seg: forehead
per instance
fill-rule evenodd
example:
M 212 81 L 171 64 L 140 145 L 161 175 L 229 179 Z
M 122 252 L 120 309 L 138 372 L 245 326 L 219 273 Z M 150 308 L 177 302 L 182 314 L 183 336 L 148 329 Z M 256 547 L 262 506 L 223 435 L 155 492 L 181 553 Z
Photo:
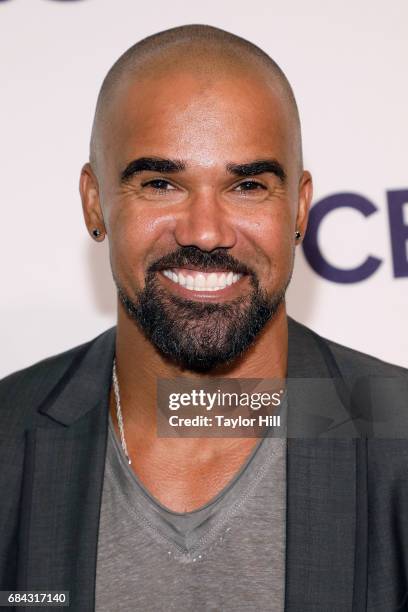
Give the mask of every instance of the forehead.
M 254 70 L 252 74 L 237 70 L 224 71 L 217 74 L 196 74 L 188 70 L 161 70 L 146 76 L 124 82 L 112 102 L 105 131 L 108 144 L 107 150 L 122 158 L 130 158 L 138 153 L 164 155 L 202 162 L 224 156 L 228 148 L 228 159 L 239 160 L 263 152 L 274 155 L 281 154 L 290 147 L 294 137 L 290 109 L 285 95 L 278 83 Z

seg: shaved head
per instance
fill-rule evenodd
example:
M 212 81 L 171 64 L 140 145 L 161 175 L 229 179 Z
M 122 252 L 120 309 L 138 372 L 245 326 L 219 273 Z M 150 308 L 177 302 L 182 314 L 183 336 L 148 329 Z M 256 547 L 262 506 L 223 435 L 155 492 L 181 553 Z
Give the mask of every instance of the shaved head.
M 90 160 L 82 169 L 80 185 L 87 230 L 100 241 L 107 235 L 113 277 L 118 291 L 119 327 L 126 328 L 125 336 L 135 336 L 144 347 L 146 339 L 151 344 L 152 359 L 160 358 L 182 369 L 204 372 L 228 365 L 240 357 L 267 328 L 272 319 L 283 316 L 285 292 L 293 270 L 295 248 L 305 230 L 312 193 L 311 174 L 303 170 L 299 115 L 291 87 L 282 70 L 266 53 L 248 41 L 220 29 L 204 25 L 188 25 L 160 32 L 135 44 L 120 57 L 107 74 L 99 94 L 92 133 Z
M 104 80 L 98 97 L 92 131 L 90 150 L 90 162 L 97 175 L 99 151 L 104 147 L 104 131 L 111 124 L 111 113 L 115 114 L 115 103 L 121 94 L 126 95 L 127 88 L 139 82 L 142 88 L 144 82 L 150 81 L 175 72 L 193 75 L 198 80 L 202 80 L 204 90 L 205 86 L 215 81 L 231 75 L 243 78 L 249 75 L 253 78 L 258 76 L 262 83 L 269 82 L 288 110 L 293 128 L 293 136 L 299 170 L 303 169 L 300 123 L 298 109 L 290 83 L 277 63 L 256 45 L 238 36 L 216 27 L 205 25 L 185 25 L 160 32 L 145 38 L 130 47 L 112 66 Z

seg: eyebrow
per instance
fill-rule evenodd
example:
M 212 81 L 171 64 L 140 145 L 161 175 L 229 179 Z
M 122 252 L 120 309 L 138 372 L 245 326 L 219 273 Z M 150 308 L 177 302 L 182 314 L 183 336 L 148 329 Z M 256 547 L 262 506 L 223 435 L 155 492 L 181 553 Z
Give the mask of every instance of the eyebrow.
M 234 175 L 241 177 L 245 177 L 252 176 L 264 173 L 271 173 L 276 175 L 283 184 L 286 180 L 286 173 L 282 165 L 276 159 L 265 159 L 263 160 L 255 160 L 255 161 L 243 164 L 227 164 L 227 170 Z
M 130 162 L 121 173 L 121 182 L 127 182 L 134 174 L 139 174 L 144 171 L 149 171 L 161 173 L 176 173 L 186 169 L 186 164 L 181 160 L 169 159 L 154 157 L 141 157 Z M 276 159 L 264 159 L 242 164 L 228 163 L 225 167 L 229 173 L 239 177 L 245 177 L 258 175 L 264 173 L 271 173 L 277 176 L 283 184 L 286 180 L 286 174 L 282 165 Z
M 186 166 L 185 163 L 179 160 L 174 160 L 152 157 L 141 157 L 130 162 L 122 172 L 121 175 L 121 181 L 125 182 L 130 179 L 133 175 L 138 174 L 144 171 L 149 171 L 161 173 L 173 173 L 185 170 Z

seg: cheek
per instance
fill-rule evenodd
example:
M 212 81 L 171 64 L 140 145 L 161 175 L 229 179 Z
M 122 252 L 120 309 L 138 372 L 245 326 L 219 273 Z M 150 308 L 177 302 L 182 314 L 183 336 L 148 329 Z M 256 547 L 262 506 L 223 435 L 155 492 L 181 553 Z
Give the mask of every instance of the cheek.
M 256 263 L 260 273 L 267 283 L 267 279 L 273 274 L 273 278 L 285 278 L 292 265 L 293 251 L 292 226 L 293 224 L 288 207 L 282 207 L 279 212 L 272 213 L 267 211 L 256 219 L 247 219 L 245 224 L 242 224 L 240 229 L 245 241 L 251 250 L 256 253 Z
M 142 207 L 121 204 L 113 207 L 109 219 L 109 235 L 110 255 L 112 268 L 114 275 L 126 285 L 135 285 L 141 287 L 144 283 L 146 269 L 164 253 L 163 248 L 168 241 L 165 237 L 169 226 L 167 218 L 154 215 Z M 157 253 L 159 245 L 161 253 Z

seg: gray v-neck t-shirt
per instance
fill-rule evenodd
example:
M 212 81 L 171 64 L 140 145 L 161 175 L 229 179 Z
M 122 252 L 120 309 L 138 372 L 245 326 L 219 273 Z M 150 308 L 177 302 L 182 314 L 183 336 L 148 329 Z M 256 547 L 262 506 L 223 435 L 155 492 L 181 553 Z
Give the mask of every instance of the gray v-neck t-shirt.
M 99 530 L 96 581 L 96 612 L 129 612 L 140 611 L 147 612 L 256 611 L 283 612 L 285 589 L 286 509 L 286 437 L 265 437 L 260 440 L 243 466 L 228 485 L 205 506 L 192 512 L 176 513 L 162 506 L 142 485 L 128 463 L 109 416 L 109 431 Z

